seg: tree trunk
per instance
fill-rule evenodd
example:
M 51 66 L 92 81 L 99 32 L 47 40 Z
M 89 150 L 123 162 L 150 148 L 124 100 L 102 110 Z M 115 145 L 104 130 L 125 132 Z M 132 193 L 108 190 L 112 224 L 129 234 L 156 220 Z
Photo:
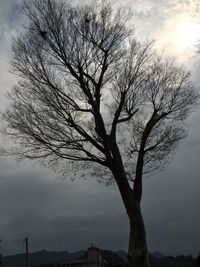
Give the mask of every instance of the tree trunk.
M 140 208 L 140 205 L 138 205 L 137 208 L 132 209 L 128 214 L 129 218 L 130 226 L 129 245 L 128 252 L 128 257 L 130 262 L 130 266 L 135 267 L 150 267 L 150 266 L 147 247 L 146 236 L 145 228 Z
M 140 205 L 141 198 L 142 194 L 142 189 L 141 178 L 136 180 L 134 186 L 134 190 L 131 188 L 127 178 L 120 153 L 116 143 L 112 142 L 112 149 L 113 161 L 110 168 L 113 175 L 116 181 L 126 210 L 129 218 L 130 226 L 129 246 L 128 251 L 128 256 L 131 267 L 150 267 L 147 248 L 146 235 L 145 228 L 141 212 Z

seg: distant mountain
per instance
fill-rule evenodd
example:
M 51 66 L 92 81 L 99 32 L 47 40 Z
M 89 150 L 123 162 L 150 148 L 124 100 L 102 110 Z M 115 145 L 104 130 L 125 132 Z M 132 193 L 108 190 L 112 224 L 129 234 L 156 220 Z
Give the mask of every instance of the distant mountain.
M 127 256 L 125 261 L 123 257 L 124 256 L 120 251 L 120 253 L 107 250 L 103 250 L 102 252 L 104 261 L 110 264 L 114 264 L 113 265 L 117 264 L 121 264 L 125 262 L 126 260 L 127 262 Z M 128 255 L 126 254 L 128 253 L 124 252 L 125 255 Z
M 33 267 L 46 264 L 52 264 L 62 262 L 77 260 L 84 258 L 86 255 L 86 251 L 79 251 L 72 253 L 67 252 L 69 251 L 63 251 L 59 252 L 42 250 L 37 252 L 31 253 L 29 254 L 29 258 L 30 266 Z M 127 261 L 127 253 L 123 251 L 113 252 L 114 251 L 104 250 L 102 252 L 105 263 L 106 262 L 110 264 L 121 264 Z M 8 256 L 3 258 L 3 267 L 21 267 L 25 266 L 25 255 L 23 254 L 16 254 L 18 255 Z
M 123 259 L 124 262 L 127 262 L 128 260 L 127 256 L 127 252 L 123 251 L 124 250 L 120 250 L 115 252 L 121 259 Z
M 67 251 L 63 251 L 59 252 L 42 250 L 42 251 L 35 252 L 29 254 L 30 266 L 32 267 L 36 267 L 40 265 L 48 264 L 52 264 L 61 262 L 77 260 L 82 259 L 86 256 L 86 251 L 83 250 L 72 253 L 70 253 Z M 173 256 L 166 256 L 161 253 L 157 251 L 152 253 L 149 253 L 151 265 L 153 267 L 180 267 L 184 266 L 185 267 L 191 267 L 196 266 L 196 259 L 192 258 L 192 256 L 183 256 L 183 255 L 175 257 Z M 109 250 L 103 250 L 103 256 L 105 261 L 110 265 L 119 265 L 127 262 L 127 253 L 124 251 L 118 251 L 114 252 Z M 18 254 L 10 256 L 3 257 L 3 267 L 21 267 L 25 266 L 25 254 Z
M 163 256 L 161 253 L 161 255 L 158 253 L 155 254 L 156 257 L 154 257 L 154 253 L 153 252 L 150 256 L 150 262 L 152 267 L 183 267 L 196 267 L 196 259 L 195 259 L 191 256 L 182 256 L 184 255 L 173 257 L 175 256 Z
M 154 251 L 156 252 L 149 253 L 150 256 L 156 259 L 160 259 L 164 257 L 167 257 L 158 251 Z
M 34 266 L 32 267 L 38 266 L 42 264 L 49 264 L 56 263 L 60 262 L 71 261 L 75 259 L 78 259 L 84 256 L 86 252 L 84 251 L 79 251 L 72 253 L 67 252 L 69 251 L 60 251 L 62 252 L 50 251 L 43 250 L 37 252 L 31 253 L 29 254 L 29 258 L 30 266 Z M 18 254 L 11 256 L 3 257 L 3 267 L 21 267 L 25 266 L 25 255 L 23 254 Z

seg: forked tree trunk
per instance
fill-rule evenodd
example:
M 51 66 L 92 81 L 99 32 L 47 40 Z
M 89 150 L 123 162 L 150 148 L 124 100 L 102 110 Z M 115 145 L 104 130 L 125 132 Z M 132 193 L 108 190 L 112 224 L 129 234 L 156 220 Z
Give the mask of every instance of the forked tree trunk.
M 138 197 L 137 193 L 142 191 L 141 183 L 135 184 L 136 192 L 130 187 L 124 168 L 120 153 L 115 142 L 112 147 L 112 153 L 115 157 L 110 169 L 117 183 L 123 202 L 129 218 L 130 226 L 129 246 L 128 251 L 128 256 L 131 267 L 150 267 L 147 247 L 146 236 L 145 228 L 141 212 L 140 205 L 141 195 Z
M 135 267 L 150 267 L 146 238 L 146 235 L 145 228 L 142 216 L 141 211 L 140 209 L 135 209 L 128 213 L 130 225 L 129 245 L 128 252 L 128 257 L 130 262 L 130 266 Z

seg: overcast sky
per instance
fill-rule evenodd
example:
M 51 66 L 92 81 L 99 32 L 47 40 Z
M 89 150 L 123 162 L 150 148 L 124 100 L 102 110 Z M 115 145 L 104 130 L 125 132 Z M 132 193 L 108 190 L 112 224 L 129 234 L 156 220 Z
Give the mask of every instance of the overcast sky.
M 87 248 L 92 241 L 96 241 L 101 248 L 116 250 L 120 249 L 127 250 L 128 236 L 129 227 L 127 217 L 116 186 L 105 187 L 92 179 L 71 181 L 69 177 L 61 177 L 46 169 L 37 166 L 31 166 L 26 162 L 18 164 L 12 159 L 0 158 L 0 236 L 3 240 L 2 251 L 6 254 L 22 252 L 23 247 L 22 240 L 27 235 L 30 240 L 30 250 L 34 251 L 42 249 L 55 250 L 66 250 L 73 251 Z M 200 249 L 200 131 L 200 110 L 191 115 L 187 122 L 188 136 L 180 145 L 173 162 L 166 170 L 152 177 L 144 178 L 144 189 L 142 206 L 147 232 L 148 243 L 150 251 L 158 250 L 165 254 L 196 254 Z M 183 0 L 123 0 L 123 4 L 118 0 L 115 5 L 128 7 L 132 14 L 136 30 L 136 36 L 141 40 L 152 38 L 156 40 L 156 48 L 165 49 L 167 53 L 178 57 L 178 61 L 186 65 L 192 72 L 193 79 L 197 87 L 199 86 L 200 61 L 195 54 L 193 45 L 200 34 L 199 26 L 196 22 L 194 11 L 197 6 L 197 1 Z M 15 82 L 15 77 L 9 73 L 9 59 L 11 55 L 11 38 L 23 29 L 24 18 L 19 9 L 20 0 L 0 0 L 0 95 L 1 111 L 5 109 L 6 103 L 5 94 Z M 2 145 L 6 145 L 1 137 Z

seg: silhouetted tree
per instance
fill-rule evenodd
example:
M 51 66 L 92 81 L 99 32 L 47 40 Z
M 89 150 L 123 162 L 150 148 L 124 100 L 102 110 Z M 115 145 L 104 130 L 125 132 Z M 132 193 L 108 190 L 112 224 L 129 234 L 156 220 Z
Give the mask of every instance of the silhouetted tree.
M 142 196 L 142 178 L 144 173 L 161 169 L 169 160 L 180 139 L 184 137 L 183 121 L 197 102 L 197 95 L 190 81 L 188 72 L 174 64 L 172 60 L 164 60 L 153 51 L 151 44 L 139 44 L 133 35 L 133 29 L 128 27 L 121 11 L 113 11 L 109 4 L 89 5 L 78 7 L 74 7 L 62 0 L 33 0 L 25 4 L 24 9 L 30 23 L 26 30 L 13 41 L 13 52 L 12 69 L 21 78 L 9 94 L 10 105 L 4 116 L 8 123 L 7 133 L 19 145 L 10 152 L 21 158 L 35 159 L 44 163 L 56 170 L 60 170 L 64 173 L 68 173 L 70 169 L 78 174 L 85 172 L 97 177 L 99 181 L 109 183 L 114 181 L 118 187 L 130 221 L 129 260 L 133 266 L 142 267 L 149 267 L 145 228 L 142 216 L 140 204 Z

